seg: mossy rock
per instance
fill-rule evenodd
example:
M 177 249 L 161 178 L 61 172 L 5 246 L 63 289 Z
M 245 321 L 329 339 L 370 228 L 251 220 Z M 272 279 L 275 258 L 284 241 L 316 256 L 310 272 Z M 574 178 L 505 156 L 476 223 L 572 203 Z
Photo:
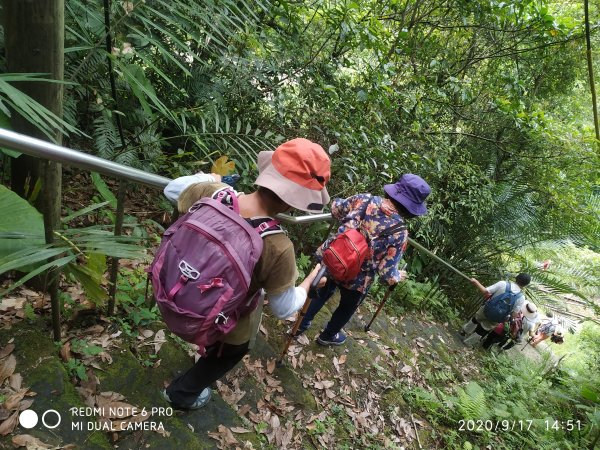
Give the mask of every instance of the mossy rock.
M 23 385 L 37 394 L 30 409 L 37 413 L 40 422 L 32 429 L 25 429 L 18 425 L 13 434 L 29 434 L 50 445 L 61 446 L 72 444 L 80 448 L 92 449 L 113 448 L 106 436 L 99 432 L 93 431 L 93 416 L 76 414 L 77 409 L 85 406 L 72 383 L 58 355 L 58 348 L 51 339 L 50 333 L 41 320 L 32 325 L 23 321 L 9 329 L 0 330 L 0 346 L 5 346 L 9 339 L 14 338 L 15 349 L 13 353 L 17 361 L 15 372 L 23 376 Z M 12 448 L 10 443 L 11 436 L 0 438 L 0 446 L 7 445 Z M 43 414 L 50 410 L 57 411 L 47 413 L 45 417 L 46 424 L 56 428 L 48 428 L 42 424 Z M 60 414 L 60 424 L 56 414 Z

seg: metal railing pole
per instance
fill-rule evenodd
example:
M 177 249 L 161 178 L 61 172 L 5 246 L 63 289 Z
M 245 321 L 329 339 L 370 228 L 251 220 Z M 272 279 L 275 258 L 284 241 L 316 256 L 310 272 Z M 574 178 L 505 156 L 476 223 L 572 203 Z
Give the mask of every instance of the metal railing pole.
M 120 164 L 79 151 L 60 146 L 41 140 L 0 128 L 0 147 L 6 147 L 42 159 L 60 162 L 72 166 L 121 179 L 126 179 L 141 184 L 158 188 L 164 188 L 171 180 L 167 178 Z

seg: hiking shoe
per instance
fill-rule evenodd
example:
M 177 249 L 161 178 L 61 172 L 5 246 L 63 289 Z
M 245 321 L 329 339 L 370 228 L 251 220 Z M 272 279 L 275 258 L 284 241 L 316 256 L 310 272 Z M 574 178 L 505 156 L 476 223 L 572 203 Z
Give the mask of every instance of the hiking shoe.
M 162 396 L 168 403 L 172 404 L 174 408 L 179 409 L 187 409 L 192 410 L 199 409 L 205 406 L 209 401 L 211 397 L 211 388 L 205 388 L 198 396 L 194 402 L 190 406 L 184 407 L 180 407 L 173 404 L 168 394 L 164 388 L 161 392 Z
M 298 337 L 300 336 L 306 331 L 310 328 L 312 322 L 310 321 L 304 326 L 300 325 L 295 334 L 294 333 L 294 337 Z
M 340 331 L 333 336 L 329 338 L 328 338 L 322 334 L 317 338 L 317 342 L 321 345 L 326 346 L 335 345 L 339 345 L 337 346 L 344 344 L 346 340 L 346 335 L 342 332 Z

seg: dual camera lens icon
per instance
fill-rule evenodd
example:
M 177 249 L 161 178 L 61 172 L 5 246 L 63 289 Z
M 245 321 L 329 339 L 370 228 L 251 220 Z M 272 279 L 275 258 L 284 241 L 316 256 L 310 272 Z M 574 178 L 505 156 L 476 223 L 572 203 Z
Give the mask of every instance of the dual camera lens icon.
M 19 422 L 22 427 L 26 429 L 30 429 L 35 427 L 38 423 L 39 420 L 38 415 L 35 411 L 28 409 L 21 412 L 19 416 Z M 49 429 L 53 429 L 58 427 L 61 422 L 61 415 L 55 410 L 51 409 L 44 412 L 41 417 L 41 421 L 44 426 Z

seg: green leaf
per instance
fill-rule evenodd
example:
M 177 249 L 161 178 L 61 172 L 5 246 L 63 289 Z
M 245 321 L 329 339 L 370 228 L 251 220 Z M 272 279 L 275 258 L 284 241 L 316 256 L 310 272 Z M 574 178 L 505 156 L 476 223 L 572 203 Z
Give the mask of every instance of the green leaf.
M 46 245 L 40 245 L 25 248 L 0 258 L 0 274 L 4 273 L 11 270 L 23 270 L 26 266 L 30 266 L 45 261 L 49 258 L 55 257 L 65 252 L 65 248 L 51 248 Z
M 6 129 L 8 130 L 12 130 L 11 124 L 9 118 L 4 112 L 0 111 L 0 128 Z M 11 157 L 16 158 L 22 154 L 22 153 L 9 149 L 0 147 L 0 151 Z
M 24 199 L 4 186 L 0 185 L 0 208 L 5 214 L 0 215 L 0 237 L 0 254 L 0 260 L 8 255 L 21 250 L 45 244 L 44 231 L 44 227 L 42 215 Z M 8 234 L 13 237 L 7 238 Z
M 94 185 L 104 200 L 110 204 L 113 209 L 117 209 L 117 200 L 113 193 L 112 193 L 110 189 L 98 173 L 92 173 L 91 176 Z
M 98 304 L 104 302 L 108 297 L 108 295 L 99 283 L 97 279 L 93 276 L 83 267 L 76 264 L 71 264 L 66 268 L 65 272 L 71 275 L 80 283 L 89 299 Z
M 64 266 L 77 258 L 75 255 L 69 255 L 62 258 L 57 259 L 45 264 L 30 272 L 16 282 L 11 284 L 8 288 L 0 292 L 0 297 L 5 295 L 9 292 L 20 286 L 25 283 L 30 279 L 47 270 L 53 268 L 60 268 Z
M 63 218 L 60 220 L 64 223 L 67 223 L 76 218 L 89 213 L 95 210 L 103 207 L 109 204 L 110 202 L 108 201 L 94 204 L 75 212 L 70 215 Z

